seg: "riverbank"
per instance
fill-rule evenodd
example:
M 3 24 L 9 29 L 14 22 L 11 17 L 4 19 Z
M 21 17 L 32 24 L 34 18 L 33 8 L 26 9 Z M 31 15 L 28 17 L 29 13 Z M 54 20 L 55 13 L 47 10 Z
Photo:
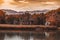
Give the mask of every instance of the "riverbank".
M 39 31 L 38 30 L 42 31 L 47 30 L 57 30 L 55 29 L 60 30 L 60 27 L 52 26 L 39 25 L 18 25 L 6 24 L 0 24 L 0 30 L 17 30 L 22 31 L 20 30 L 25 31 L 37 31 L 35 30 Z

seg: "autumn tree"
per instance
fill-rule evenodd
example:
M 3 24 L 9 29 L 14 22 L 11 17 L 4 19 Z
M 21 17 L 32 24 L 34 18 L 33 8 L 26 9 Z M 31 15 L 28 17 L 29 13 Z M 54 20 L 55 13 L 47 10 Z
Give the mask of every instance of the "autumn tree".
M 5 23 L 5 12 L 2 10 L 0 10 L 0 23 Z
M 25 14 L 26 23 L 29 24 L 30 24 L 29 20 L 31 15 L 30 15 L 28 11 L 26 11 Z

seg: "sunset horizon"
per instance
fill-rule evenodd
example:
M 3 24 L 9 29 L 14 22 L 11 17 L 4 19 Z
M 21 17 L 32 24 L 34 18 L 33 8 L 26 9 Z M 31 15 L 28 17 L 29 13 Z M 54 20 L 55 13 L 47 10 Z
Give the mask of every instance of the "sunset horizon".
M 25 11 L 38 10 L 43 10 L 47 9 L 50 10 L 60 8 L 60 2 L 59 4 L 60 1 L 58 0 L 48 0 L 50 1 L 46 0 L 1 0 L 0 3 L 0 9 L 9 9 L 17 11 Z

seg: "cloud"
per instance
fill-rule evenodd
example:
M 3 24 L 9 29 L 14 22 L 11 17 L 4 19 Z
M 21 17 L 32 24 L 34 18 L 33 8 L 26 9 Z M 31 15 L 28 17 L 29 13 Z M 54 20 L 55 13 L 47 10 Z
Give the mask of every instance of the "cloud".
M 4 3 L 4 1 L 2 0 L 0 0 L 0 5 Z
M 59 7 L 60 5 L 60 1 L 58 0 L 59 1 L 55 0 L 48 0 L 50 1 L 46 0 L 4 0 L 4 3 L 0 8 L 9 9 L 13 9 L 18 11 L 21 10 L 36 10 L 49 9 L 54 9 Z

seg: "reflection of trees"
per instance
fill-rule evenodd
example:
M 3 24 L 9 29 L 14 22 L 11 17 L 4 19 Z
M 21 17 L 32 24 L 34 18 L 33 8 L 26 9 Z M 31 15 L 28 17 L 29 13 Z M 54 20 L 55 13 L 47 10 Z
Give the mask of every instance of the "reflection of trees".
M 4 33 L 0 33 L 0 40 L 4 40 L 5 34 Z
M 44 32 L 40 33 L 42 32 L 35 32 L 31 33 L 25 32 L 24 33 L 20 33 L 20 37 L 25 40 L 30 40 L 31 36 L 33 39 L 34 40 L 41 40 L 45 39 L 45 37 Z
M 46 32 L 46 35 L 45 35 L 46 36 L 46 40 L 55 40 L 56 32 L 51 31 L 51 32 Z M 49 34 L 47 35 L 47 34 Z M 49 36 L 48 36 L 49 35 Z
M 30 38 L 30 33 L 24 32 L 25 33 L 20 33 L 20 37 L 25 40 L 29 40 Z
M 60 40 L 60 31 L 58 30 L 55 35 L 55 40 Z
M 17 34 L 15 33 L 7 33 L 6 32 L 5 37 L 6 35 L 11 38 L 15 35 Z
M 45 36 L 43 32 L 36 32 L 35 34 L 34 32 L 33 39 L 36 40 L 44 40 L 45 38 Z

